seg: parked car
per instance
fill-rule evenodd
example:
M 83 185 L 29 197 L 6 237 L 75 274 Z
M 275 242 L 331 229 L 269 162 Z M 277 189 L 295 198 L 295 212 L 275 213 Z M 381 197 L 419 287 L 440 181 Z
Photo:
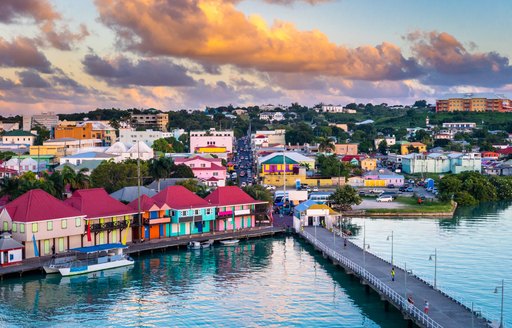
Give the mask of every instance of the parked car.
M 364 190 L 360 190 L 359 192 L 359 196 L 365 196 L 366 194 Z
M 388 184 L 387 187 L 391 189 L 395 188 L 395 185 L 393 184 Z
M 378 202 L 391 202 L 393 201 L 393 197 L 390 195 L 383 195 L 379 196 L 376 200 Z
M 408 187 L 406 190 L 406 192 L 413 192 L 414 191 L 412 187 Z
M 319 190 L 319 188 L 318 187 L 314 187 L 313 190 L 313 192 L 318 192 Z

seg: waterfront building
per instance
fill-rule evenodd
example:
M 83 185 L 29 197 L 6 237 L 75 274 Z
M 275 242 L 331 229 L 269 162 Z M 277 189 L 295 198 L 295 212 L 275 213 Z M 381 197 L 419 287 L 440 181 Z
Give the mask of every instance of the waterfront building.
M 197 148 L 202 147 L 208 146 L 225 147 L 228 153 L 233 153 L 233 148 L 234 132 L 231 130 L 224 130 L 218 131 L 213 128 L 205 131 L 190 131 L 190 151 L 195 152 Z
M 450 153 L 446 154 L 442 153 L 432 153 L 430 154 L 409 154 L 402 157 L 402 169 L 404 173 L 412 174 L 419 173 L 435 173 L 439 174 L 446 173 L 455 173 L 455 174 L 467 171 L 472 171 L 481 172 L 482 166 L 482 159 L 480 153 Z
M 338 155 L 358 155 L 358 144 L 354 143 L 350 144 L 335 144 L 335 154 Z
M 13 239 L 11 234 L 7 232 L 3 232 L 0 236 L 0 265 L 2 267 L 19 263 L 23 260 L 23 254 L 22 254 L 24 246 L 20 243 Z
M 341 218 L 341 214 L 335 211 L 327 205 L 323 204 L 319 204 L 313 200 L 309 200 L 302 203 L 295 207 L 293 217 L 293 226 L 296 231 L 300 231 L 301 228 L 305 226 L 322 226 L 330 230 L 336 222 L 337 223 Z
M 58 125 L 55 129 L 55 139 L 63 138 L 86 139 L 97 139 L 101 140 L 103 145 L 108 146 L 112 144 L 116 140 L 116 136 L 115 129 L 109 125 L 105 123 L 98 121 L 86 121 L 76 124 L 75 126 L 71 125 Z
M 406 155 L 410 153 L 409 148 L 413 148 L 419 153 L 423 153 L 427 151 L 427 146 L 424 144 L 420 142 L 402 142 L 400 147 L 401 149 L 401 153 L 402 155 Z
M 213 230 L 218 231 L 234 230 L 255 227 L 256 223 L 256 215 L 266 215 L 266 210 L 267 202 L 255 200 L 241 189 L 235 186 L 218 187 L 204 199 L 205 201 L 216 207 L 216 218 Z M 261 209 L 255 207 L 258 205 L 264 205 Z
M 488 93 L 463 93 L 461 94 L 450 94 L 436 101 L 436 112 L 455 112 L 459 111 L 470 112 L 483 112 L 487 111 L 498 112 L 508 112 L 512 111 L 512 100 L 502 94 Z
M 152 197 L 161 209 L 166 204 L 169 208 L 164 211 L 163 215 L 171 218 L 170 225 L 164 227 L 165 235 L 172 236 L 177 236 L 204 233 L 212 231 L 215 220 L 215 205 L 203 199 L 184 187 L 179 185 L 175 185 L 164 189 L 156 195 Z
M 172 132 L 167 132 L 157 131 L 150 129 L 143 131 L 137 131 L 134 129 L 119 129 L 119 141 L 123 143 L 132 145 L 136 143 L 141 141 L 151 147 L 155 140 L 164 138 L 175 137 L 176 134 Z
M 165 132 L 167 131 L 167 127 L 169 120 L 167 113 L 156 113 L 152 114 L 131 114 L 131 125 L 136 128 L 153 129 L 160 131 Z
M 36 137 L 35 135 L 29 132 L 21 130 L 13 130 L 15 131 L 11 131 L 5 132 L 2 136 L 2 143 L 4 144 L 23 145 L 29 146 L 33 145 L 34 141 L 35 141 Z
M 218 158 L 209 158 L 196 156 L 189 158 L 178 158 L 173 161 L 177 165 L 185 165 L 191 168 L 193 173 L 195 177 L 202 181 L 209 186 L 225 186 L 225 182 L 227 173 L 227 169 L 222 164 L 222 159 Z
M 6 205 L 0 213 L 0 219 L 4 231 L 11 231 L 13 239 L 21 243 L 24 247 L 24 258 L 31 258 L 36 256 L 35 248 L 33 243 L 35 240 L 40 256 L 52 255 L 52 247 L 56 253 L 64 252 L 71 248 L 82 246 L 81 240 L 84 233 L 84 226 L 83 221 L 85 214 L 52 196 L 41 189 L 35 189 L 27 192 Z
M 82 231 L 80 247 L 122 242 L 124 237 L 128 243 L 132 241 L 132 234 L 131 229 L 127 229 L 128 225 L 133 221 L 133 217 L 137 212 L 130 207 L 120 202 L 112 197 L 102 188 L 94 188 L 90 189 L 84 189 L 73 192 L 72 196 L 63 202 L 69 205 L 76 209 L 85 216 L 86 234 Z
M 170 208 L 165 202 L 158 205 L 155 199 L 144 194 L 135 199 L 128 204 L 129 207 L 141 214 L 142 223 L 144 228 L 143 234 L 144 238 L 148 240 L 169 237 L 171 236 L 171 217 L 168 215 Z

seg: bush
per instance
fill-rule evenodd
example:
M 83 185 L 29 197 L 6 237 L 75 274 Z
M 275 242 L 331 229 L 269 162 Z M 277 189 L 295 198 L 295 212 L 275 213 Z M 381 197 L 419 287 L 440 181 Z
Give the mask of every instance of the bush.
M 463 191 L 455 193 L 454 198 L 454 199 L 458 204 L 459 205 L 468 205 L 466 206 L 476 205 L 479 203 L 471 194 L 466 191 Z

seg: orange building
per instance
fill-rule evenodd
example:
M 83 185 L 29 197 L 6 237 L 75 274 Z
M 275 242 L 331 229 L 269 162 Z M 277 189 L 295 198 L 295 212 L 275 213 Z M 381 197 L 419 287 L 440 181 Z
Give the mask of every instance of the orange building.
M 512 101 L 503 95 L 490 93 L 468 93 L 462 94 L 449 95 L 436 101 L 436 112 L 454 112 L 458 111 L 473 112 L 483 112 L 487 111 L 500 112 L 508 112 L 512 111 Z
M 55 139 L 63 138 L 86 139 L 97 139 L 102 140 L 105 145 L 111 145 L 116 138 L 115 129 L 106 124 L 99 122 L 85 122 L 77 124 L 76 126 L 60 126 L 60 125 L 55 128 Z

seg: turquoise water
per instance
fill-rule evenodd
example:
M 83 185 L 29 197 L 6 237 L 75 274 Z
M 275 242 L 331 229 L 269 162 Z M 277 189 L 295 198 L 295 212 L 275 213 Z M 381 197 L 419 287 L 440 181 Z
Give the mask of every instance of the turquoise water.
M 244 242 L 235 247 L 215 247 L 211 249 L 194 251 L 178 250 L 142 256 L 136 259 L 136 265 L 131 269 L 112 270 L 104 272 L 102 277 L 91 279 L 84 277 L 62 278 L 56 276 L 45 278 L 37 276 L 5 280 L 0 285 L 0 326 L 63 326 L 67 327 L 160 326 L 185 327 L 197 326 L 208 327 L 287 327 L 291 326 L 310 327 L 406 327 L 405 323 L 397 310 L 384 311 L 384 305 L 374 293 L 367 294 L 357 280 L 347 275 L 313 251 L 310 246 L 292 237 L 279 237 Z
M 505 278 L 504 318 L 507 327 L 512 327 L 512 208 L 509 204 L 485 204 L 478 207 L 458 209 L 453 219 L 434 219 L 430 218 L 414 219 L 353 219 L 352 223 L 362 226 L 366 220 L 366 243 L 370 245 L 369 251 L 389 261 L 391 257 L 391 241 L 386 239 L 393 230 L 394 239 L 394 263 L 402 267 L 406 266 L 415 274 L 431 282 L 434 280 L 434 260 L 428 260 L 437 247 L 437 286 L 470 306 L 474 302 L 474 307 L 482 312 L 486 318 L 499 321 L 501 306 L 501 289 L 495 295 L 494 288 L 501 285 L 501 280 Z M 359 235 L 352 238 L 355 243 L 362 245 L 363 234 L 361 229 Z

